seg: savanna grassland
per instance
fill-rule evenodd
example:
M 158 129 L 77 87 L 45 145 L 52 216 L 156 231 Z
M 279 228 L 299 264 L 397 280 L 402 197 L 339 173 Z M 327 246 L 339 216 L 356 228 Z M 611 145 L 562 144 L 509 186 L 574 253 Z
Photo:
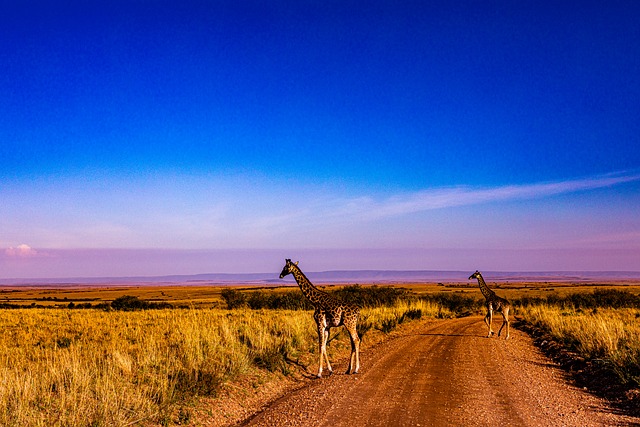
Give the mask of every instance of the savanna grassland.
M 244 395 L 272 383 L 304 378 L 315 359 L 317 341 L 314 323 L 309 312 L 304 310 L 235 308 L 206 308 L 201 304 L 185 308 L 134 309 L 140 297 L 127 298 L 124 292 L 131 293 L 134 289 L 105 290 L 105 297 L 94 297 L 100 290 L 77 290 L 54 294 L 48 289 L 45 297 L 29 289 L 36 306 L 17 291 L 12 293 L 13 301 L 4 303 L 13 308 L 0 311 L 0 327 L 3 331 L 0 340 L 0 425 L 15 426 L 35 425 L 100 426 L 197 424 L 206 419 L 217 419 L 218 425 L 237 420 L 237 415 L 223 402 L 210 402 L 228 395 L 230 390 L 237 389 Z M 419 317 L 441 318 L 449 313 L 430 303 L 398 301 L 391 307 L 383 306 L 364 308 L 360 334 L 369 346 L 400 324 Z M 334 331 L 328 354 L 333 358 L 346 354 L 349 345 L 347 335 Z M 212 307 L 222 304 L 220 289 L 205 298 Z M 267 293 L 300 294 L 296 289 L 278 290 Z M 170 290 L 157 290 L 159 295 L 173 295 Z M 140 295 L 147 296 L 156 291 L 142 289 Z M 201 408 L 217 406 L 219 410 L 215 413 Z M 87 309 L 88 293 L 95 305 Z M 121 301 L 128 301 L 130 305 L 115 309 Z M 51 308 L 36 307 L 43 301 L 49 303 Z M 25 308 L 14 308 L 15 301 L 20 301 Z M 181 302 L 185 290 L 176 293 Z M 208 399 L 209 405 L 202 405 L 202 399 Z M 114 298 L 108 306 L 106 298 Z
M 227 425 L 244 418 L 265 399 L 271 399 L 313 373 L 317 362 L 317 336 L 311 314 L 297 287 L 266 288 L 197 286 L 138 286 L 1 289 L 0 330 L 0 425 L 25 426 Z M 626 284 L 590 286 L 567 284 L 488 284 L 515 304 L 516 316 L 528 325 L 546 333 L 549 339 L 585 359 L 597 361 L 616 376 L 627 392 L 640 387 L 640 287 Z M 329 286 L 324 289 L 363 306 L 359 330 L 364 347 L 376 345 L 396 329 L 409 327 L 414 322 L 435 321 L 482 312 L 481 296 L 474 283 L 457 284 L 410 284 L 394 286 Z M 328 350 L 332 362 L 345 357 L 349 351 L 349 337 L 339 329 L 333 329 Z

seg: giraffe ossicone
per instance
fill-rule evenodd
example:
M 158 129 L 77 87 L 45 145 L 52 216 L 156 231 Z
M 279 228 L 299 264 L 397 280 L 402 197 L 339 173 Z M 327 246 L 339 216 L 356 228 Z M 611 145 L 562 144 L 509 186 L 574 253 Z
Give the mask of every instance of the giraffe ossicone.
M 337 298 L 315 287 L 304 274 L 298 266 L 298 262 L 293 263 L 290 259 L 286 259 L 284 267 L 279 277 L 283 278 L 289 274 L 293 275 L 303 294 L 314 307 L 314 318 L 317 328 L 319 348 L 319 364 L 317 378 L 321 378 L 323 369 L 323 362 L 326 361 L 328 371 L 333 373 L 326 350 L 326 346 L 330 329 L 344 325 L 349 334 L 351 343 L 351 355 L 346 374 L 353 374 L 358 373 L 360 367 L 359 352 L 360 340 L 357 333 L 357 324 L 360 310 L 356 305 L 344 302 Z

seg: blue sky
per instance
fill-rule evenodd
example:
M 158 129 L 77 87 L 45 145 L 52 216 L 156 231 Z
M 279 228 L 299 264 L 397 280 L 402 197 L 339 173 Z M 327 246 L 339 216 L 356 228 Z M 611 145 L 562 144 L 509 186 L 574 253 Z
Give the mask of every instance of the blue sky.
M 634 1 L 590 2 L 548 2 L 470 1 L 460 2 L 172 1 L 46 2 L 4 1 L 0 35 L 0 277 L 30 277 L 275 271 L 286 258 L 302 258 L 308 270 L 348 268 L 499 270 L 640 270 L 640 25 L 640 4 Z

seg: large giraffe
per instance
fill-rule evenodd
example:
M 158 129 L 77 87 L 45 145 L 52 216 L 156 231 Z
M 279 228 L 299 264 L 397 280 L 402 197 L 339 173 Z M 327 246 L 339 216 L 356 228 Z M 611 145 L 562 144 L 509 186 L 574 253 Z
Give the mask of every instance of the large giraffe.
M 293 275 L 304 296 L 308 299 L 315 309 L 313 317 L 316 323 L 319 343 L 319 364 L 317 378 L 321 378 L 323 369 L 323 360 L 326 360 L 328 372 L 333 373 L 326 351 L 326 345 L 330 328 L 344 325 L 349 334 L 351 342 L 351 357 L 346 373 L 358 373 L 360 365 L 359 358 L 359 349 L 360 341 L 356 329 L 359 313 L 359 308 L 352 304 L 346 303 L 327 293 L 315 287 L 298 267 L 298 262 L 293 263 L 290 259 L 286 259 L 285 265 L 279 277 L 283 278 L 289 274 Z
M 496 295 L 486 284 L 480 272 L 476 270 L 468 279 L 471 280 L 477 278 L 480 289 L 486 300 L 486 304 L 488 312 L 484 319 L 489 329 L 488 336 L 489 338 L 494 333 L 491 326 L 492 322 L 493 312 L 494 310 L 502 314 L 503 318 L 503 322 L 497 336 L 500 336 L 503 328 L 506 324 L 506 339 L 510 337 L 509 330 L 509 321 L 508 316 L 511 305 L 507 300 Z

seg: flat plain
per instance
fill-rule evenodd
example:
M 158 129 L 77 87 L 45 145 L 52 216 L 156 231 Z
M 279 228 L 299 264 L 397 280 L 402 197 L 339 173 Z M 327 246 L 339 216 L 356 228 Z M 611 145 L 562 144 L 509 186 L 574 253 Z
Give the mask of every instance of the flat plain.
M 179 307 L 212 308 L 221 308 L 225 306 L 221 294 L 224 289 L 232 288 L 241 291 L 252 291 L 263 290 L 271 292 L 284 292 L 297 289 L 297 285 L 275 286 L 267 286 L 240 284 L 222 285 L 215 283 L 172 282 L 170 283 L 138 284 L 132 283 L 121 284 L 87 285 L 78 284 L 66 285 L 62 284 L 40 285 L 0 286 L 0 302 L 24 306 L 40 305 L 47 307 L 63 307 L 72 302 L 76 304 L 87 303 L 91 304 L 108 303 L 121 296 L 129 295 L 153 302 L 167 302 Z M 626 281 L 580 282 L 488 282 L 492 289 L 508 299 L 527 297 L 545 297 L 552 294 L 560 296 L 578 292 L 588 292 L 596 288 L 622 290 L 640 295 L 640 280 L 627 280 Z M 418 295 L 424 295 L 438 293 L 452 293 L 481 298 L 482 296 L 475 281 L 458 283 L 386 283 L 360 284 L 364 286 L 396 287 L 406 289 Z M 350 283 L 318 284 L 323 289 L 330 290 L 354 284 Z
M 460 314 L 427 298 L 433 295 L 475 300 L 482 298 L 476 283 L 404 283 L 372 285 L 410 291 L 414 301 L 362 309 L 362 373 L 349 376 L 341 374 L 350 347 L 345 334 L 333 329 L 329 352 L 337 374 L 315 381 L 317 338 L 310 310 L 227 309 L 222 291 L 230 289 L 243 293 L 283 294 L 300 291 L 294 286 L 220 286 L 213 283 L 191 283 L 19 286 L 0 288 L 0 325 L 5 332 L 0 340 L 0 368 L 3 380 L 0 384 L 0 425 L 120 426 L 131 425 L 155 426 L 176 425 L 227 426 L 251 423 L 268 426 L 282 410 L 281 404 L 302 395 L 301 405 L 285 404 L 289 418 L 282 422 L 294 425 L 329 425 L 341 419 L 357 424 L 388 421 L 411 409 L 415 414 L 399 425 L 433 424 L 433 419 L 469 423 L 475 420 L 523 425 L 574 425 L 591 420 L 600 425 L 634 425 L 640 418 L 623 412 L 608 400 L 576 386 L 574 379 L 538 348 L 532 337 L 516 327 L 511 341 L 487 338 L 479 306 Z M 631 381 L 639 381 L 633 368 L 640 359 L 639 308 L 590 310 L 550 307 L 543 304 L 516 308 L 515 316 L 547 329 L 558 343 L 573 343 L 572 351 L 585 350 L 584 356 L 611 361 L 619 371 L 631 365 Z M 556 298 L 605 290 L 633 296 L 640 295 L 640 281 L 590 283 L 578 282 L 488 282 L 497 294 L 511 300 Z M 109 309 L 109 303 L 124 296 L 133 296 L 146 301 L 171 304 L 174 308 L 125 312 Z M 360 399 L 352 403 L 331 401 L 331 391 L 361 393 Z M 404 397 L 380 407 L 379 398 L 401 392 Z M 600 328 L 587 335 L 598 335 L 593 343 L 580 334 L 592 326 Z M 350 284 L 328 284 L 321 287 L 332 292 Z M 326 409 L 324 413 L 308 413 L 317 401 Z M 416 396 L 412 408 L 403 407 L 414 391 Z M 519 382 L 531 384 L 524 399 Z M 366 409 L 349 418 L 353 405 Z M 631 398 L 640 394 L 638 387 L 630 389 Z

